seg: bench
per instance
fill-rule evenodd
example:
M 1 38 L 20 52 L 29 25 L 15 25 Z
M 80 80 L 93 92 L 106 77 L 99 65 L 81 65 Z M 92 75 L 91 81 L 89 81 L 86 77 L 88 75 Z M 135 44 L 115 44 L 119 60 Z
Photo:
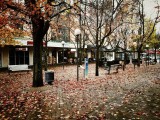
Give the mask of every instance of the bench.
M 109 75 L 111 70 L 115 70 L 116 72 L 117 73 L 118 73 L 118 69 L 122 68 L 122 64 L 119 63 L 119 61 L 108 61 L 104 63 L 105 65 L 105 70 L 109 71 L 108 72 Z
M 118 69 L 123 67 L 119 64 L 114 64 L 106 67 L 105 68 L 108 72 L 109 75 L 111 70 L 115 70 L 116 72 L 117 73 L 118 73 Z
M 146 63 L 146 67 L 148 65 L 155 65 L 156 63 L 156 61 L 150 58 L 147 58 L 143 61 Z
M 134 66 L 134 70 L 136 65 L 138 66 L 138 59 L 132 59 L 132 63 Z M 140 60 L 140 64 L 142 64 L 142 60 Z
M 8 71 L 9 75 L 11 71 L 12 72 L 23 71 L 25 71 L 29 72 L 31 69 L 29 69 L 27 64 L 22 64 L 24 65 L 8 65 Z

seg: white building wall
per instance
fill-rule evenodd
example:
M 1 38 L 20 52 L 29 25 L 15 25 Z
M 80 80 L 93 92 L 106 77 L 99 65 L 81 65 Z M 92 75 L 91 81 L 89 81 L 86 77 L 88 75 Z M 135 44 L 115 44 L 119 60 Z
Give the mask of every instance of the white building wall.
M 56 53 L 56 63 L 59 63 L 58 58 L 58 50 Z
M 52 50 L 49 49 L 48 60 L 48 64 L 52 64 L 53 60 L 51 59 L 53 59 L 52 56 Z
M 88 58 L 91 58 L 91 52 L 88 52 Z
M 33 48 L 30 47 L 29 50 L 29 65 L 33 65 Z
M 4 47 L 3 49 L 2 47 L 2 52 L 3 50 L 2 55 L 2 67 L 7 67 L 9 64 L 9 51 L 8 47 Z

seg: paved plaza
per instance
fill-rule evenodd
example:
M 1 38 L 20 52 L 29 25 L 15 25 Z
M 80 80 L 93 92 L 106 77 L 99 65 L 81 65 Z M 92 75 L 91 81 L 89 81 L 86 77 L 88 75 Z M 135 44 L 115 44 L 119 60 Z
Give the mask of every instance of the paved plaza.
M 134 69 L 133 65 L 127 65 L 125 71 L 120 69 L 118 73 L 111 72 L 109 76 L 104 68 L 99 68 L 99 76 L 95 76 L 95 64 L 89 64 L 89 71 L 88 78 L 84 80 L 83 69 L 79 68 L 79 81 L 77 81 L 77 76 L 76 65 L 65 65 L 63 70 L 63 66 L 53 66 L 48 69 L 54 71 L 54 80 L 53 85 L 49 85 L 45 83 L 43 87 L 35 88 L 31 87 L 32 83 L 32 72 L 28 73 L 22 72 L 8 74 L 6 71 L 0 73 L 0 81 L 1 79 L 0 88 L 0 108 L 1 112 L 0 115 L 0 119 L 13 120 L 45 120 L 60 120 L 58 119 L 67 120 L 117 120 L 130 120 L 134 119 L 155 120 L 160 120 L 160 111 L 159 113 L 160 105 L 160 68 L 160 64 L 146 66 L 142 66 Z

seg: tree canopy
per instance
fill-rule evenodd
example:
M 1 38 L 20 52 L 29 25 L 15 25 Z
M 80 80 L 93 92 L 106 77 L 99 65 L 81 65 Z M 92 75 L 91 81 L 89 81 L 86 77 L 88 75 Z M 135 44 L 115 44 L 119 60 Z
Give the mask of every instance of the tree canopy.
M 72 9 L 72 8 L 76 9 L 76 5 L 78 2 L 79 1 L 72 2 L 74 1 L 69 2 L 65 2 L 64 0 L 59 1 L 59 0 L 54 1 L 52 0 L 25 0 L 21 2 L 21 1 L 6 0 L 2 0 L 0 4 L 0 11 L 4 16 L 2 17 L 6 16 L 11 19 L 8 21 L 11 23 L 18 24 L 18 23 L 23 25 L 24 23 L 31 26 L 31 30 L 33 42 L 34 49 L 33 58 L 33 87 L 43 86 L 42 64 L 42 53 L 43 43 L 43 39 L 49 28 L 51 20 L 54 18 L 58 17 L 57 18 L 63 13 L 68 10 Z

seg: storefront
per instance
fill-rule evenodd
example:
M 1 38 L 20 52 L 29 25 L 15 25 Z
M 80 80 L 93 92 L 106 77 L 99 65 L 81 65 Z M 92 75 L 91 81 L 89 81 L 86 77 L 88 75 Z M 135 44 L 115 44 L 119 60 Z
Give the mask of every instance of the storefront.
M 15 46 L 7 45 L 3 47 L 0 47 L 0 67 L 7 67 L 9 65 L 15 65 L 24 64 L 33 65 L 33 41 L 29 39 L 15 39 L 20 42 L 20 45 Z M 63 61 L 67 63 L 73 63 L 75 59 L 77 54 L 76 49 L 76 44 L 67 42 L 63 46 L 61 42 L 48 42 L 48 47 L 47 45 L 48 51 L 48 57 L 47 55 L 48 60 L 48 64 L 52 64 L 50 65 L 57 64 L 61 64 Z M 42 61 L 44 58 L 43 57 L 42 55 Z M 84 47 L 87 48 L 87 46 Z M 64 55 L 63 53 L 64 50 Z
M 29 64 L 29 52 L 27 47 L 15 47 L 17 48 L 13 47 L 10 47 L 9 50 L 9 65 L 14 65 L 25 64 Z

